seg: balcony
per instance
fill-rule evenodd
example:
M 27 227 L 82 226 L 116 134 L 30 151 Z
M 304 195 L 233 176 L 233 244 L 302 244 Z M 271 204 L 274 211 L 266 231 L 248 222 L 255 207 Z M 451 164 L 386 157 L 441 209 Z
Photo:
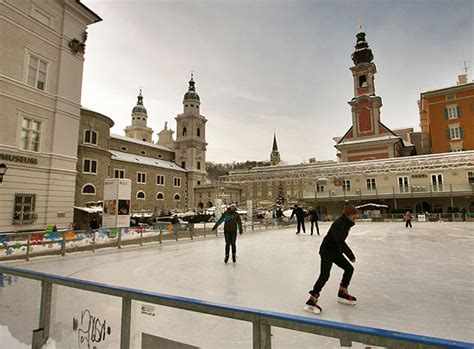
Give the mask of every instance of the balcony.
M 341 188 L 336 188 L 322 192 L 312 192 L 308 191 L 300 192 L 299 199 L 310 199 L 327 200 L 336 199 L 341 200 L 362 198 L 366 199 L 379 198 L 398 198 L 421 197 L 435 197 L 465 194 L 470 195 L 474 193 L 474 184 L 464 183 L 443 183 L 436 185 L 416 185 L 404 187 L 393 186 L 391 187 L 384 187 L 372 189 L 360 188 L 355 188 L 352 190 L 344 190 Z

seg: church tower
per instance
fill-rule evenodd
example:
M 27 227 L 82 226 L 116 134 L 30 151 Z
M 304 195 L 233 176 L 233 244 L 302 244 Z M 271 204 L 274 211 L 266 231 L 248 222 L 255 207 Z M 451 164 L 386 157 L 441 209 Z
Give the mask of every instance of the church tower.
M 380 109 L 382 106 L 382 101 L 381 97 L 376 95 L 374 82 L 376 71 L 376 65 L 372 62 L 374 57 L 365 38 L 366 34 L 362 31 L 359 25 L 359 31 L 356 35 L 357 41 L 356 40 L 355 50 L 351 56 L 354 66 L 350 68 L 353 78 L 354 97 L 347 103 L 351 106 L 352 126 L 338 142 L 335 146 L 339 151 L 338 155 L 339 161 L 344 162 L 381 159 L 412 155 L 415 151 L 413 145 L 405 141 L 380 122 Z
M 274 166 L 279 165 L 281 161 L 280 156 L 278 149 L 275 132 L 274 134 L 273 144 L 272 151 L 270 157 L 270 161 L 272 166 Z
M 143 104 L 143 98 L 141 88 L 140 92 L 137 98 L 137 102 L 136 106 L 132 110 L 132 125 L 126 127 L 124 131 L 126 136 L 132 138 L 151 143 L 152 139 L 153 130 L 147 126 L 147 111 Z
M 200 98 L 196 91 L 194 78 L 192 73 L 188 89 L 183 98 L 183 113 L 176 116 L 176 120 L 175 163 L 187 170 L 188 175 L 187 186 L 187 204 L 188 208 L 197 207 L 194 196 L 194 189 L 197 185 L 204 184 L 207 180 L 206 163 L 206 149 L 207 145 L 205 137 L 205 127 L 207 120 L 204 116 L 200 114 Z

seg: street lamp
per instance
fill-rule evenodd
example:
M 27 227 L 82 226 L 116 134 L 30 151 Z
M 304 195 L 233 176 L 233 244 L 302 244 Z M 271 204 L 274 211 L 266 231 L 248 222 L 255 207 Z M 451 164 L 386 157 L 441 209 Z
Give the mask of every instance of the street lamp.
M 0 163 L 0 183 L 2 183 L 4 175 L 6 174 L 7 170 L 8 169 L 6 165 L 2 163 L 1 165 Z

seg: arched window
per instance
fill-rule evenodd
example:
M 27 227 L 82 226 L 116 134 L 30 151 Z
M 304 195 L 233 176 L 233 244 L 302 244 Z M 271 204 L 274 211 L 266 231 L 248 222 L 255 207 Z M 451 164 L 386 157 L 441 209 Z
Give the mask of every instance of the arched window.
M 82 194 L 85 195 L 95 195 L 96 193 L 96 189 L 94 185 L 90 183 L 86 184 L 82 187 Z
M 164 194 L 162 192 L 158 192 L 160 193 L 157 193 L 156 198 L 156 200 L 164 200 Z
M 200 128 L 197 128 L 197 136 L 200 137 Z
M 367 80 L 366 75 L 363 75 L 359 76 L 359 87 L 367 87 Z
M 185 136 L 187 135 L 187 128 L 185 127 L 183 127 L 182 135 Z
M 176 201 L 180 201 L 181 199 L 179 194 L 177 193 L 175 194 L 174 195 L 174 200 Z
M 140 200 L 144 200 L 146 199 L 146 195 L 144 191 L 138 191 L 136 195 L 136 198 Z

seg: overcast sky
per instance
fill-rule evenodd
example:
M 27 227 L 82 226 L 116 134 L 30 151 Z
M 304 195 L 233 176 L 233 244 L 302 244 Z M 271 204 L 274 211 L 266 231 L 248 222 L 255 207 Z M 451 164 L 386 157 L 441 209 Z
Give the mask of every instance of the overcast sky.
M 194 71 L 197 91 L 201 98 L 201 112 L 207 119 L 207 161 L 219 162 L 269 159 L 274 131 L 277 136 L 281 159 L 289 163 L 299 163 L 312 157 L 322 160 L 335 159 L 334 137 L 343 135 L 351 125 L 350 106 L 346 103 L 353 97 L 352 76 L 349 69 L 353 64 L 350 58 L 356 42 L 357 23 L 360 18 L 377 67 L 375 82 L 376 94 L 382 97 L 381 121 L 390 128 L 411 127 L 419 130 L 418 100 L 421 92 L 454 85 L 458 74 L 463 73 L 463 61 L 472 66 L 474 33 L 472 0 L 366 1 L 250 1 L 236 0 L 202 1 L 81 0 L 104 20 L 89 27 L 84 70 L 82 102 L 84 107 L 103 113 L 115 121 L 114 133 L 124 134 L 123 129 L 131 123 L 131 111 L 135 104 L 139 88 L 143 88 L 144 104 L 148 112 L 148 126 L 155 130 L 154 141 L 167 120 L 172 129 L 176 128 L 175 116 L 182 112 L 182 98 L 187 89 L 190 71 Z

